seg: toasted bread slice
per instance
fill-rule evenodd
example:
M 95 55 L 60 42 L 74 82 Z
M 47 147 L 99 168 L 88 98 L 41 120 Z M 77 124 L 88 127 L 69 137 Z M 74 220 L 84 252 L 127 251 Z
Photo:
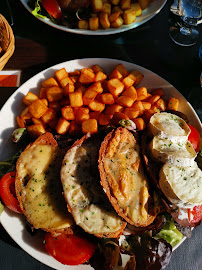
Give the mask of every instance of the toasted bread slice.
M 98 158 L 100 145 L 101 143 L 99 137 L 90 137 L 89 139 L 87 134 L 80 139 L 76 141 L 71 148 L 67 152 L 64 158 L 61 170 L 61 181 L 63 186 L 64 194 L 68 208 L 74 218 L 76 224 L 88 233 L 93 234 L 98 237 L 117 238 L 122 232 L 126 225 L 126 224 L 117 214 L 112 207 L 102 189 L 100 182 L 98 167 Z
M 28 145 L 26 149 L 21 154 L 16 165 L 16 178 L 15 185 L 17 197 L 18 200 L 23 213 L 26 217 L 28 222 L 35 228 L 40 229 L 54 233 L 64 232 L 68 233 L 72 233 L 71 227 L 74 223 L 71 215 L 67 210 L 65 201 L 62 192 L 62 187 L 60 179 L 60 170 L 63 157 L 60 154 L 59 148 L 51 133 L 45 133 L 39 137 L 36 141 Z
M 140 156 L 140 148 L 133 134 L 124 128 L 118 128 L 107 135 L 102 143 L 99 153 L 99 172 L 100 170 L 101 183 L 110 201 L 117 213 L 133 226 L 144 227 L 152 223 L 156 216 L 153 205 L 152 199 L 149 193 L 148 181 L 144 172 Z

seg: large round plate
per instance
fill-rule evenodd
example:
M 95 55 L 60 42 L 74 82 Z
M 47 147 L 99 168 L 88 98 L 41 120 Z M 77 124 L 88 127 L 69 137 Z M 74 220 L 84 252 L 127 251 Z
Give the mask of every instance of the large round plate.
M 74 60 L 58 64 L 41 72 L 30 79 L 19 88 L 7 101 L 0 112 L 0 161 L 9 157 L 15 152 L 14 144 L 11 141 L 11 134 L 16 125 L 16 116 L 21 113 L 23 108 L 22 103 L 22 98 L 29 90 L 35 93 L 39 93 L 41 82 L 46 78 L 53 76 L 56 70 L 65 67 L 68 72 L 80 69 L 86 67 L 90 67 L 98 63 L 108 74 L 117 64 L 122 63 L 129 71 L 134 69 L 138 70 L 144 74 L 144 80 L 139 84 L 146 87 L 150 90 L 161 87 L 165 90 L 165 98 L 167 99 L 172 95 L 180 100 L 179 110 L 186 114 L 190 120 L 190 124 L 194 125 L 201 133 L 202 129 L 200 120 L 192 107 L 180 93 L 169 83 L 154 73 L 144 68 L 131 63 L 125 62 L 120 60 L 93 58 L 89 59 Z M 6 208 L 0 217 L 0 220 L 4 228 L 17 244 L 29 254 L 41 262 L 55 269 L 62 270 L 87 270 L 92 269 L 89 265 L 69 266 L 62 265 L 46 253 L 43 243 L 43 232 L 38 232 L 32 237 L 25 228 L 25 220 L 23 216 L 15 214 Z
M 152 18 L 157 14 L 159 13 L 166 3 L 167 0 L 153 0 L 149 5 L 143 12 L 141 16 L 136 18 L 135 22 L 129 25 L 123 25 L 122 27 L 118 28 L 111 28 L 104 30 L 101 29 L 96 31 L 85 30 L 77 29 L 72 29 L 65 26 L 55 24 L 48 19 L 38 18 L 41 21 L 57 29 L 68 32 L 85 35 L 107 35 L 119 33 L 135 28 L 150 20 Z M 20 0 L 26 9 L 31 13 L 32 13 L 32 9 L 28 6 L 28 1 L 30 0 Z

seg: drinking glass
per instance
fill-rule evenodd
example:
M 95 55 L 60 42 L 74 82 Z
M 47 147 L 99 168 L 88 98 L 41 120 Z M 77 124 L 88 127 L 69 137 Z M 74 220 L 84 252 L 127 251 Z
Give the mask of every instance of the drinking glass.
M 181 19 L 177 24 L 176 26 L 171 26 L 169 32 L 170 36 L 173 41 L 179 45 L 186 46 L 190 46 L 195 44 L 196 43 L 199 36 L 199 33 L 196 27 L 198 23 L 202 16 L 202 0 L 178 0 L 176 5 L 177 7 L 177 12 L 179 15 Z

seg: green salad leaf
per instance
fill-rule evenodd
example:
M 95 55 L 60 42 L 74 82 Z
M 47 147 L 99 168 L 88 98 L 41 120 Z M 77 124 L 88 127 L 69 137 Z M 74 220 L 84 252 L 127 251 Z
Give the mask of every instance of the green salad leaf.
M 167 215 L 166 218 L 166 222 L 165 224 L 159 233 L 155 235 L 154 239 L 163 239 L 170 243 L 172 246 L 173 247 L 175 246 L 182 240 L 183 236 L 177 229 L 174 223 L 174 219 L 169 215 Z
M 0 216 L 3 211 L 4 209 L 4 206 L 1 202 L 0 200 Z
M 35 17 L 39 17 L 45 19 L 43 18 L 48 18 L 48 17 L 43 15 L 42 13 L 43 13 L 41 4 L 41 0 L 37 0 L 35 3 L 35 8 L 32 12 L 32 13 Z
M 19 157 L 22 151 L 23 150 L 18 150 L 20 151 L 13 155 L 11 158 L 10 158 L 6 160 L 0 161 L 0 179 L 8 172 L 15 170 L 15 167 L 17 160 Z

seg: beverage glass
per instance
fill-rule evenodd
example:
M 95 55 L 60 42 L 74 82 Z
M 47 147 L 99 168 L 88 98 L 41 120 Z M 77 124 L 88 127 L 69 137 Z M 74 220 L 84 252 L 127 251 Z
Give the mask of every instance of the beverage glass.
M 190 46 L 195 44 L 196 43 L 199 36 L 199 33 L 196 27 L 198 23 L 202 16 L 202 0 L 178 0 L 177 3 L 177 12 L 179 15 L 181 19 L 182 20 L 178 22 L 176 26 L 174 26 L 170 27 L 169 34 L 172 40 L 179 45 L 186 46 Z

